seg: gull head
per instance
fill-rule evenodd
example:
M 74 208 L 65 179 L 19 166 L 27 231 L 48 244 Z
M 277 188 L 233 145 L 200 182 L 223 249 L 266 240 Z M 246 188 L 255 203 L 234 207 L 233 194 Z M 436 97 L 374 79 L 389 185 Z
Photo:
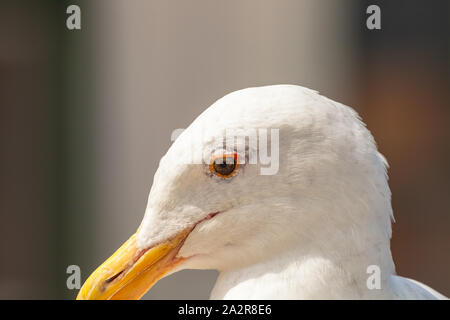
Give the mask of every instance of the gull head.
M 206 109 L 175 141 L 161 160 L 153 181 L 144 218 L 136 233 L 110 258 L 91 275 L 79 293 L 78 299 L 138 299 L 154 284 L 166 275 L 182 269 L 215 269 L 222 272 L 239 269 L 277 259 L 290 253 L 300 256 L 318 256 L 338 259 L 371 251 L 370 257 L 382 265 L 384 256 L 389 256 L 392 210 L 384 157 L 378 152 L 373 137 L 353 109 L 320 95 L 315 91 L 295 85 L 276 85 L 240 90 L 227 95 Z

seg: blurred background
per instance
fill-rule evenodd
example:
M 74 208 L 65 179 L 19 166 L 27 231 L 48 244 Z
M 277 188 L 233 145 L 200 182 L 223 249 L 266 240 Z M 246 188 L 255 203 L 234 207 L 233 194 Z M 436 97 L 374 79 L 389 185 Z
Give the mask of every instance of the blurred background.
M 297 84 L 312 88 L 333 99 L 353 107 L 361 114 L 390 164 L 390 178 L 396 222 L 393 227 L 392 249 L 398 273 L 425 283 L 450 297 L 450 23 L 449 1 L 275 0 L 187 1 L 161 0 L 156 1 L 122 0 L 69 1 L 51 0 L 15 1 L 3 0 L 0 4 L 0 126 L 1 151 L 0 177 L 0 299 L 73 299 L 78 291 L 66 288 L 66 268 L 70 265 L 80 265 L 83 280 L 134 232 L 142 219 L 153 177 L 160 158 L 171 144 L 170 137 L 174 129 L 187 127 L 195 117 L 216 100 L 229 92 L 247 87 L 283 83 Z M 152 299 L 207 299 L 217 275 L 216 271 L 196 271 L 186 270 L 163 279 L 144 297 Z M 371 3 L 381 7 L 381 30 L 368 30 L 366 9 Z M 72 3 L 81 7 L 81 30 L 68 30 L 66 9 Z

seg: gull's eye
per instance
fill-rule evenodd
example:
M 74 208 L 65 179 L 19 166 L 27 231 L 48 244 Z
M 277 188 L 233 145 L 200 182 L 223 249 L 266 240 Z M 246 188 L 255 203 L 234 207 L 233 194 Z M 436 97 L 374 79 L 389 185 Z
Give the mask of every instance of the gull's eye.
M 236 152 L 235 154 L 223 155 L 217 156 L 212 159 L 212 161 L 209 166 L 210 171 L 216 175 L 223 178 L 228 178 L 234 175 L 239 165 L 237 160 L 237 158 L 238 160 Z

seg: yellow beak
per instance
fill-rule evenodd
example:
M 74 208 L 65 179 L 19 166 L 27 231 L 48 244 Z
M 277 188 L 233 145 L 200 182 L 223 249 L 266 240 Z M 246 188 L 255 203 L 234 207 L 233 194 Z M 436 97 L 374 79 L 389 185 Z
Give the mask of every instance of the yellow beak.
M 184 260 L 176 256 L 184 241 L 189 234 L 192 228 L 187 228 L 173 238 L 167 241 L 145 250 L 141 250 L 137 248 L 136 239 L 136 234 L 132 235 L 116 252 L 99 267 L 94 271 L 84 284 L 77 297 L 77 300 L 130 300 L 139 299 L 159 280 Z

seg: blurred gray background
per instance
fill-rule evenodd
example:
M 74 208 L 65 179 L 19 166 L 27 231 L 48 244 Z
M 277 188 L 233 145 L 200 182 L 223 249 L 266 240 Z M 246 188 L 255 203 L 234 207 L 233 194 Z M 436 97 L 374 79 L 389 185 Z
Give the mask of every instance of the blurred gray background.
M 83 280 L 136 230 L 143 216 L 148 195 L 159 160 L 171 144 L 170 137 L 174 129 L 187 127 L 195 117 L 216 100 L 229 92 L 251 86 L 288 83 L 310 87 L 333 99 L 354 107 L 362 116 L 391 165 L 390 178 L 396 222 L 393 227 L 392 249 L 398 273 L 426 283 L 446 295 L 450 295 L 450 171 L 449 23 L 450 9 L 448 1 L 437 1 L 285 0 L 277 1 L 247 0 L 218 1 L 204 0 L 180 1 L 99 0 L 91 1 L 4 1 L 0 5 L 0 104 L 1 108 L 0 299 L 73 299 L 78 292 L 66 288 L 66 267 L 73 264 L 81 266 Z M 207 299 L 217 275 L 215 271 L 186 270 L 161 280 L 145 297 L 151 299 Z M 366 9 L 369 4 L 379 4 L 382 15 L 382 30 L 371 31 L 366 28 Z M 82 30 L 66 29 L 66 7 L 77 3 L 81 8 Z

